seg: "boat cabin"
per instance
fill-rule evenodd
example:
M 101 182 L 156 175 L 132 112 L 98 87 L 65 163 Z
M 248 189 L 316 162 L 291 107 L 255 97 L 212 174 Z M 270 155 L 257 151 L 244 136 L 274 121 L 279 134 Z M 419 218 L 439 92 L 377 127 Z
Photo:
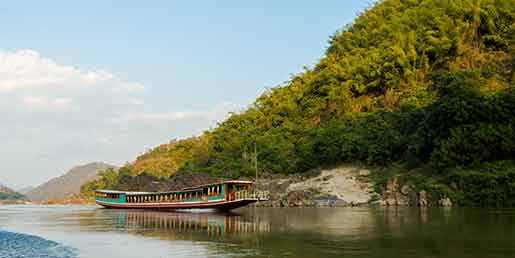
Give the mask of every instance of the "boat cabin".
M 160 204 L 164 203 L 169 204 L 201 204 L 227 201 L 227 202 L 246 199 L 256 199 L 252 181 L 233 180 L 229 181 L 186 188 L 179 191 L 161 192 L 131 192 L 107 190 L 96 190 L 96 200 L 100 205 L 109 204 L 156 204 Z

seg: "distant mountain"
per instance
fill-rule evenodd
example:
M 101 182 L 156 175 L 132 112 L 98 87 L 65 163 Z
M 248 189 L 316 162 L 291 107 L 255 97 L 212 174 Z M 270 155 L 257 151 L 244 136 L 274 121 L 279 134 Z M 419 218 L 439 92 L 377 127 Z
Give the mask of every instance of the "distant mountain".
M 0 184 L 0 203 L 1 201 L 10 200 L 20 200 L 24 199 L 24 196 L 21 194 L 9 188 L 4 185 Z
M 59 177 L 53 179 L 27 192 L 26 195 L 30 200 L 40 201 L 52 199 L 60 199 L 69 197 L 80 192 L 80 188 L 83 184 L 98 178 L 98 174 L 99 172 L 109 168 L 114 168 L 116 167 L 102 162 L 96 162 L 74 167 L 65 174 Z
M 35 189 L 35 187 L 33 186 L 26 186 L 28 187 L 24 187 L 17 190 L 17 192 L 24 194 L 25 194 Z

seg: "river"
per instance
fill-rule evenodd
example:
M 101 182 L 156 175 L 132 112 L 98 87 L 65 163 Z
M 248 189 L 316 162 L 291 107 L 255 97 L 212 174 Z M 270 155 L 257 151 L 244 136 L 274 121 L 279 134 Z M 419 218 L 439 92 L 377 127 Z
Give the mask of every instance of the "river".
M 175 257 L 294 257 L 302 258 L 365 257 L 401 258 L 406 257 L 447 257 L 458 258 L 515 257 L 515 210 L 506 209 L 372 208 L 243 208 L 229 214 L 182 212 L 178 213 L 128 210 L 110 210 L 92 206 L 0 206 L 0 258 L 14 257 L 61 258 L 81 257 L 88 258 Z

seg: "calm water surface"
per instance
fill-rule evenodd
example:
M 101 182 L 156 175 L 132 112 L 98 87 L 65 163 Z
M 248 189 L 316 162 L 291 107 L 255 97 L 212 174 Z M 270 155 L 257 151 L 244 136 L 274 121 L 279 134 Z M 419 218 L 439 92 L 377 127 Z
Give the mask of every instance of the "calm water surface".
M 478 209 L 354 208 L 244 208 L 229 214 L 197 213 L 173 213 L 126 210 L 109 210 L 91 206 L 0 206 L 0 257 L 49 257 L 53 258 L 88 257 L 128 258 L 133 257 L 297 257 L 301 258 L 346 257 L 432 257 L 472 258 L 499 257 L 515 257 L 515 210 L 499 209 Z

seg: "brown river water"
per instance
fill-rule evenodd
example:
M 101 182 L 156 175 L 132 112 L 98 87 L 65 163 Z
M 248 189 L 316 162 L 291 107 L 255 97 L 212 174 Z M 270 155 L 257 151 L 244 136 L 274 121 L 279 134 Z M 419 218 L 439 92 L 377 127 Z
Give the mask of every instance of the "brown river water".
M 390 258 L 419 257 L 436 258 L 441 257 L 458 258 L 515 257 L 515 210 L 507 209 L 375 208 L 356 207 L 340 208 L 242 208 L 228 214 L 197 212 L 166 212 L 104 209 L 96 206 L 0 206 L 0 258 L 19 257 L 69 258 L 74 257 L 101 258 L 160 257 L 279 257 L 319 258 L 346 257 L 377 257 Z

